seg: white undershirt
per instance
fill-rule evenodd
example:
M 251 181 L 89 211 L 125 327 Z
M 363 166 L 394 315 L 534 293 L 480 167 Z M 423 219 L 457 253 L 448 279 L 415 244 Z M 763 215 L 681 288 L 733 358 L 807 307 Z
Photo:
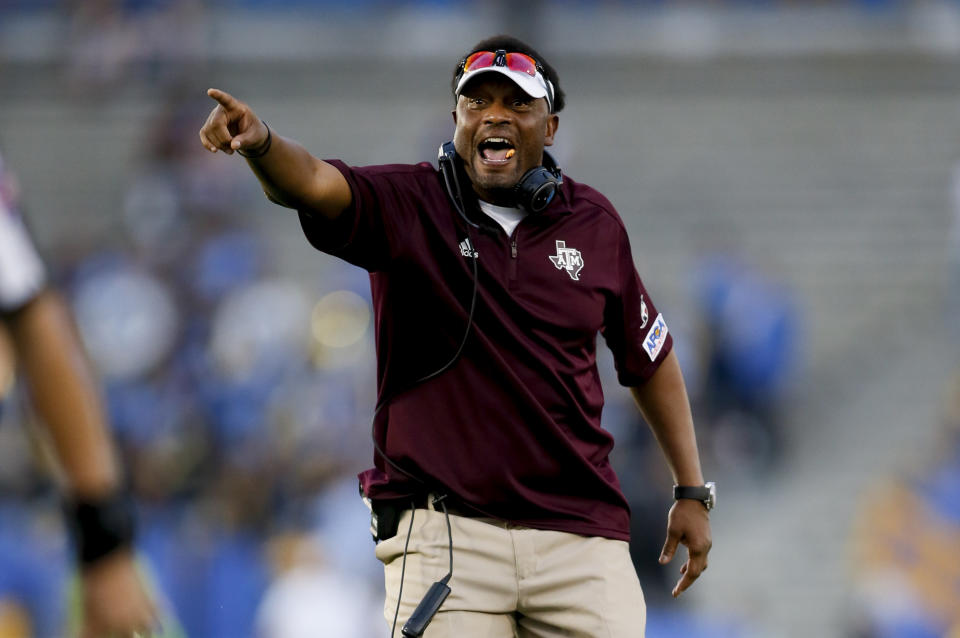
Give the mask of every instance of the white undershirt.
M 508 236 L 512 236 L 513 232 L 518 224 L 528 213 L 522 209 L 517 207 L 506 207 L 498 206 L 479 199 L 479 206 L 483 212 L 498 223 L 504 230 Z

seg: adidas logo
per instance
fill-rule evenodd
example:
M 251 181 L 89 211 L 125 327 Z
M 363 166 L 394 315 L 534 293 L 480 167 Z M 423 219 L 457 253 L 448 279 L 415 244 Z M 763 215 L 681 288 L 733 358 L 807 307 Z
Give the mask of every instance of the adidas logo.
M 479 254 L 474 248 L 470 241 L 468 237 L 459 243 L 459 248 L 462 256 L 467 257 L 478 258 Z

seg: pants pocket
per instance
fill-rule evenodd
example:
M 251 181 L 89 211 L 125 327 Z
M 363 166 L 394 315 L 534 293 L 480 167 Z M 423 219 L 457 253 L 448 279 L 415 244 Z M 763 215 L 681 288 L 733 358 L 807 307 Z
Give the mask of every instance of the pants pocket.
M 385 565 L 388 565 L 403 555 L 408 534 L 409 518 L 411 511 L 409 510 L 402 513 L 399 519 L 397 533 L 390 538 L 377 542 L 375 550 L 375 555 L 378 560 Z M 407 553 L 411 554 L 415 552 L 413 538 L 407 549 Z

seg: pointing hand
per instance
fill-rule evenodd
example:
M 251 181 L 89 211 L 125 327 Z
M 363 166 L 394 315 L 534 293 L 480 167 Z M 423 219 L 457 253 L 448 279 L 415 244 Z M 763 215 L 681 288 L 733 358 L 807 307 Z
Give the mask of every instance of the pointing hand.
M 211 87 L 207 92 L 208 96 L 217 102 L 199 133 L 200 141 L 206 149 L 215 153 L 218 149 L 230 155 L 235 151 L 247 151 L 254 155 L 268 140 L 268 129 L 247 104 L 238 100 L 228 93 Z

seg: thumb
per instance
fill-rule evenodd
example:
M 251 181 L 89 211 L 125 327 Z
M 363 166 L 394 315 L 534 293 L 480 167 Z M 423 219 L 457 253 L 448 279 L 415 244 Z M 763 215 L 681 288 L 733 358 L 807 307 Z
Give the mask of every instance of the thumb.
M 260 120 L 256 120 L 254 124 L 245 128 L 232 138 L 230 145 L 233 150 L 252 148 L 256 148 L 265 143 L 267 138 L 268 132 L 266 125 Z
M 659 564 L 666 564 L 671 561 L 679 545 L 680 536 L 670 531 L 669 532 L 659 558 Z

